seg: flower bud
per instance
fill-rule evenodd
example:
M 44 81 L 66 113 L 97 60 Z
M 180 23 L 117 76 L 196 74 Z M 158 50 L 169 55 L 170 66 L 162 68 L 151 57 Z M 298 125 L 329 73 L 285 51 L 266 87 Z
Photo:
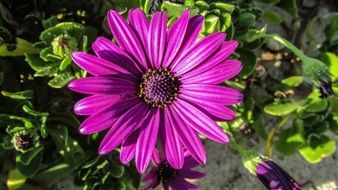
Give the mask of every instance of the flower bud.
M 53 52 L 54 54 L 59 56 L 63 58 L 64 57 L 67 55 L 71 55 L 69 54 L 78 48 L 77 47 L 78 44 L 75 38 L 70 36 L 66 34 L 65 35 L 61 35 L 55 38 L 52 43 Z
M 12 138 L 12 142 L 16 150 L 21 152 L 23 153 L 28 151 L 32 149 L 38 145 L 38 136 L 31 133 L 29 133 L 25 131 L 23 131 L 16 133 Z

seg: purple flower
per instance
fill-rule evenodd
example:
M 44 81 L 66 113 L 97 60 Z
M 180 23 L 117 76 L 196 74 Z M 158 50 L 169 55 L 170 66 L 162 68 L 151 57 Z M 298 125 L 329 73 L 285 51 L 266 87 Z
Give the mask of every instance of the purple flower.
M 147 182 L 146 190 L 153 189 L 159 185 L 162 181 L 163 189 L 168 190 L 170 186 L 171 190 L 180 190 L 197 189 L 198 187 L 197 185 L 193 184 L 185 179 L 197 179 L 201 178 L 205 176 L 205 174 L 201 172 L 192 169 L 199 165 L 186 151 L 184 158 L 184 166 L 180 169 L 175 169 L 171 167 L 165 159 L 161 159 L 157 151 L 154 151 L 153 157 L 153 161 L 156 166 L 150 170 L 144 178 L 143 180 Z
M 120 159 L 122 163 L 127 163 L 135 157 L 136 166 L 139 172 L 143 173 L 146 169 L 157 141 L 158 136 L 169 164 L 174 168 L 178 169 L 183 167 L 184 159 L 183 149 L 186 148 L 197 161 L 203 165 L 206 161 L 206 154 L 198 133 L 220 143 L 228 143 L 228 137 L 215 121 L 231 120 L 235 118 L 235 112 L 225 106 L 240 103 L 243 95 L 235 89 L 217 85 L 237 75 L 242 67 L 240 62 L 236 60 L 227 60 L 237 47 L 237 41 L 224 41 L 226 34 L 218 32 L 197 40 L 205 19 L 199 15 L 190 18 L 190 12 L 186 10 L 168 30 L 166 12 L 156 12 L 149 23 L 141 9 L 134 9 L 129 12 L 129 24 L 117 11 L 110 11 L 107 16 L 109 25 L 117 43 L 102 37 L 97 38 L 92 47 L 97 56 L 75 51 L 71 56 L 77 65 L 93 76 L 72 81 L 68 87 L 74 91 L 90 95 L 76 103 L 74 110 L 76 114 L 90 116 L 80 125 L 80 133 L 85 134 L 90 134 L 109 129 L 101 143 L 99 150 L 99 154 L 106 154 L 121 145 Z
M 267 189 L 272 190 L 301 190 L 301 188 L 298 182 L 296 181 L 287 173 L 280 167 L 275 163 L 272 161 L 269 160 L 259 163 L 256 169 L 256 174 L 259 180 L 264 184 Z

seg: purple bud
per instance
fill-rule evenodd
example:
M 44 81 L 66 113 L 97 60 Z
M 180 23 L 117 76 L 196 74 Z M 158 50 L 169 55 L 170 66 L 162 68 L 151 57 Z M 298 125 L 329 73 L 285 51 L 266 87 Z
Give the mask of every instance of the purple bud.
M 256 169 L 256 174 L 258 178 L 265 186 L 268 190 L 301 190 L 301 188 L 298 182 L 296 181 L 287 173 L 280 167 L 277 164 L 270 160 L 269 160 L 259 163 Z

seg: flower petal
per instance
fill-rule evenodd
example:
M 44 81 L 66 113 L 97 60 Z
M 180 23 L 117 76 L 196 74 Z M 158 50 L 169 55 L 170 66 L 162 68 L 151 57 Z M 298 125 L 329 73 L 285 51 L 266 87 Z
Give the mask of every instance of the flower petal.
M 218 84 L 230 79 L 235 76 L 241 71 L 242 67 L 242 65 L 240 61 L 236 60 L 228 60 L 224 62 L 208 70 L 207 70 L 200 74 L 192 77 L 186 78 L 181 80 L 182 83 L 187 84 L 195 83 L 212 84 Z
M 139 134 L 139 130 L 136 130 L 131 134 L 122 142 L 120 155 L 120 159 L 121 163 L 126 164 L 130 162 L 133 158 L 135 155 L 135 150 L 136 144 Z
M 74 112 L 79 115 L 91 115 L 108 106 L 110 106 L 122 100 L 120 96 L 116 95 L 101 95 L 97 94 L 95 95 L 89 96 L 78 101 L 74 106 Z
M 96 54 L 98 56 L 101 58 L 111 62 L 123 68 L 124 68 L 132 73 L 137 76 L 140 73 L 142 73 L 142 65 L 134 58 L 130 57 L 130 56 L 127 52 L 116 45 L 110 40 L 103 37 L 99 37 L 92 43 L 92 48 Z
M 236 112 L 225 106 L 220 104 L 212 104 L 201 101 L 198 102 L 194 101 L 188 101 L 195 106 L 200 109 L 211 118 L 216 121 L 228 121 L 232 120 L 236 118 Z
M 180 169 L 183 167 L 184 161 L 184 154 L 182 146 L 178 136 L 175 130 L 174 126 L 171 125 L 169 120 L 170 120 L 174 119 L 170 117 L 170 114 L 168 109 L 164 109 L 164 115 L 163 117 L 165 121 L 163 126 L 161 126 L 162 133 L 162 143 L 164 147 L 166 158 L 168 162 L 171 166 L 172 167 L 176 169 Z
M 119 46 L 133 54 L 137 59 L 143 66 L 143 67 L 147 69 L 147 61 L 145 52 L 139 40 L 132 29 L 118 12 L 111 10 L 108 14 L 107 19 L 108 17 L 108 24 L 113 34 L 113 35 Z
M 170 28 L 168 32 L 168 41 L 167 48 L 165 54 L 164 61 L 163 59 L 162 66 L 163 68 L 167 68 L 170 64 L 171 62 L 176 56 L 179 51 L 184 38 L 185 34 L 189 21 L 189 19 L 190 11 L 185 11 L 181 16 Z
M 200 15 L 197 15 L 190 18 L 182 44 L 180 50 L 180 52 L 184 52 L 185 51 L 191 47 L 191 45 L 195 44 L 202 29 L 204 24 L 204 17 Z
M 181 176 L 185 178 L 192 179 L 196 179 L 203 178 L 205 175 L 205 173 L 194 170 L 185 170 L 181 172 L 180 175 Z
M 154 149 L 156 144 L 159 126 L 160 118 L 160 111 L 157 109 L 152 109 L 150 110 L 150 114 L 151 118 L 150 121 L 145 121 L 146 125 L 143 125 L 140 129 L 140 134 L 138 140 L 137 139 L 135 158 L 136 166 L 137 170 L 141 173 L 144 173 L 149 163 Z
M 75 63 L 81 68 L 85 70 L 89 73 L 95 76 L 100 75 L 108 75 L 125 73 L 126 74 L 131 74 L 127 70 L 113 63 L 107 61 L 98 57 L 86 53 L 80 52 L 73 52 L 72 54 L 72 58 Z
M 199 75 L 212 68 L 224 61 L 234 52 L 238 45 L 238 42 L 234 41 L 226 41 L 224 42 L 223 42 L 221 47 L 213 56 L 206 60 L 197 67 L 186 73 L 181 76 L 182 79 L 186 79 Z
M 206 153 L 203 145 L 196 132 L 184 123 L 174 108 L 175 107 L 176 107 L 174 103 L 172 106 L 167 109 L 169 109 L 172 120 L 170 120 L 171 126 L 174 126 L 177 133 L 178 134 L 181 141 L 185 147 L 191 154 L 194 158 L 195 160 L 201 164 L 205 164 L 206 162 Z
M 176 73 L 176 76 L 181 76 L 181 75 L 197 66 L 212 55 L 221 45 L 225 38 L 225 34 L 223 33 L 217 32 L 219 33 L 214 33 L 204 38 L 200 41 L 188 49 L 187 51 L 183 52 L 177 60 L 175 60 L 172 66 L 172 70 Z
M 199 164 L 192 156 L 190 152 L 186 151 L 184 156 L 185 156 L 183 168 L 185 170 L 197 167 L 198 165 L 199 167 Z
M 182 117 L 182 120 L 195 130 L 207 137 L 215 141 L 222 143 L 228 143 L 229 141 L 228 137 L 227 136 L 223 130 L 209 117 L 201 111 L 191 104 L 183 100 L 177 100 L 176 104 L 177 106 L 176 112 Z
M 150 23 L 148 35 L 148 51 L 150 60 L 153 68 L 159 68 L 161 64 L 162 60 L 164 56 L 166 44 L 166 33 L 167 17 L 165 12 L 156 12 L 153 16 L 151 21 Z
M 89 94 L 106 94 L 110 95 L 117 94 L 129 94 L 132 92 L 136 92 L 137 88 L 136 89 L 136 85 L 133 81 L 131 81 L 135 79 L 130 75 L 123 74 L 123 75 L 124 76 L 118 75 L 122 77 L 117 77 L 117 75 L 113 76 L 101 77 L 90 77 L 78 79 L 71 81 L 68 85 L 68 87 L 72 90 L 80 93 Z
M 118 120 L 121 115 L 125 113 L 128 109 L 137 104 L 140 101 L 136 98 L 130 98 L 132 99 L 128 99 L 119 102 L 110 106 L 108 106 L 95 113 L 86 119 L 80 126 L 80 133 L 85 134 L 92 134 L 103 130 L 106 129 L 112 125 Z
M 128 15 L 130 25 L 137 33 L 143 45 L 146 45 L 147 43 L 147 38 L 149 26 L 149 24 L 146 16 L 142 10 L 138 8 L 134 8 L 129 11 L 129 17 Z M 144 48 L 146 48 L 145 46 Z
M 231 105 L 239 103 L 242 101 L 243 96 L 240 92 L 236 90 L 231 88 L 214 85 L 204 84 L 190 84 L 188 85 L 181 85 L 180 94 L 181 92 L 180 97 L 183 99 L 199 102 L 200 102 L 204 101 L 205 103 L 218 104 L 227 105 Z
M 169 184 L 171 185 L 172 189 L 177 190 L 182 190 L 197 189 L 198 187 L 198 186 L 187 181 L 183 178 L 177 177 Z
M 109 130 L 102 141 L 99 148 L 99 154 L 106 154 L 110 152 L 122 143 L 125 138 L 132 132 L 136 130 L 140 127 L 142 121 L 147 112 L 147 109 L 144 103 L 140 103 L 135 106 L 134 106 L 121 116 L 119 118 Z

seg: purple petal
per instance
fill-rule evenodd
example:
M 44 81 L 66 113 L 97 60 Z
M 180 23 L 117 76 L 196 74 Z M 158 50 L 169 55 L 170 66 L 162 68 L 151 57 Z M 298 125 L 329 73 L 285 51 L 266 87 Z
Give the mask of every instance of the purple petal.
M 172 70 L 176 73 L 177 76 L 181 76 L 181 75 L 197 66 L 212 55 L 221 45 L 224 40 L 226 34 L 222 33 L 218 32 L 219 33 L 214 33 L 204 38 L 200 41 L 191 47 L 186 51 L 180 55 L 180 57 L 176 60 L 175 61 L 172 66 Z
M 184 145 L 187 150 L 191 153 L 195 160 L 201 164 L 205 164 L 206 162 L 206 153 L 203 145 L 196 132 L 185 124 L 177 113 L 173 107 L 175 107 L 174 103 L 172 106 L 167 109 L 169 109 L 172 120 L 170 120 L 171 124 L 171 126 L 174 126 L 177 133 L 178 134 L 181 141 Z
M 190 103 L 199 108 L 210 117 L 214 120 L 219 121 L 228 121 L 232 120 L 236 118 L 236 112 L 225 106 L 220 104 L 210 104 L 202 101 L 196 102 L 191 101 Z
M 181 172 L 180 175 L 181 176 L 185 178 L 192 179 L 196 179 L 203 178 L 205 175 L 206 174 L 198 171 L 192 170 L 185 170 Z
M 109 130 L 102 141 L 99 148 L 99 154 L 106 154 L 110 152 L 122 143 L 125 138 L 132 132 L 138 129 L 145 116 L 147 112 L 147 108 L 145 107 L 144 103 L 140 103 L 135 106 L 134 106 L 119 118 Z
M 217 51 L 217 53 L 210 58 L 206 60 L 197 67 L 196 67 L 192 70 L 182 75 L 182 79 L 188 79 L 194 76 L 195 76 L 199 75 L 212 68 L 224 61 L 234 52 L 238 45 L 239 44 L 235 41 L 225 41 L 227 42 L 223 42 L 221 47 L 219 51 Z
M 68 86 L 71 90 L 81 93 L 88 94 L 106 94 L 110 95 L 117 94 L 130 94 L 131 92 L 135 92 L 136 94 L 137 89 L 137 85 L 133 82 L 134 78 L 130 75 L 123 74 L 122 78 L 116 76 L 98 77 L 90 77 L 78 79 L 71 81 Z
M 209 138 L 215 141 L 222 143 L 228 143 L 229 141 L 228 137 L 227 136 L 223 130 L 209 117 L 201 111 L 191 104 L 183 100 L 177 100 L 176 105 L 177 105 L 177 109 L 176 110 L 181 117 L 183 121 L 189 125 L 191 127 L 200 133 Z
M 129 22 L 131 26 L 137 33 L 141 41 L 144 46 L 147 44 L 147 38 L 149 25 L 146 16 L 142 10 L 138 8 L 136 8 L 130 10 L 128 18 L 129 18 Z M 144 48 L 146 48 L 145 46 Z
M 139 134 L 139 130 L 136 130 L 126 138 L 127 139 L 123 141 L 121 146 L 120 159 L 121 163 L 126 164 L 130 162 L 133 158 L 135 155 L 135 150 L 136 144 Z
M 151 111 L 150 109 L 150 114 L 151 118 L 149 122 L 145 120 L 146 125 L 143 125 L 140 129 L 140 134 L 138 140 L 137 140 L 135 157 L 136 165 L 137 170 L 141 173 L 144 173 L 149 163 L 154 149 L 156 144 L 159 126 L 160 116 L 160 111 L 157 109 L 152 109 Z
M 163 144 L 167 161 L 171 166 L 172 167 L 176 169 L 180 169 L 183 167 L 184 161 L 184 154 L 182 146 L 178 136 L 174 128 L 170 123 L 170 121 L 174 118 L 170 118 L 170 114 L 168 109 L 164 109 L 164 126 L 160 126 L 164 134 L 162 136 Z
M 187 49 L 191 47 L 191 45 L 195 44 L 196 40 L 197 40 L 200 33 L 203 27 L 204 23 L 204 17 L 200 15 L 193 16 L 195 17 L 190 18 L 186 31 L 184 39 L 181 46 L 180 52 L 184 52 Z
M 168 32 L 168 43 L 164 59 L 162 63 L 162 68 L 167 68 L 170 64 L 172 60 L 176 57 L 177 53 L 178 53 L 184 38 L 185 34 L 189 21 L 189 19 L 190 11 L 185 11 L 181 16 L 170 28 Z
M 212 84 L 218 84 L 230 79 L 235 76 L 241 71 L 242 67 L 242 65 L 240 61 L 236 60 L 228 60 L 198 75 L 181 80 L 182 83 L 187 84 L 195 83 Z
M 108 17 L 108 24 L 113 34 L 113 35 L 119 46 L 133 54 L 139 61 L 143 66 L 143 67 L 147 69 L 147 61 L 145 52 L 139 40 L 132 29 L 118 12 L 111 10 L 108 14 L 107 19 Z
M 156 12 L 153 16 L 151 21 L 150 23 L 148 35 L 148 51 L 150 60 L 153 68 L 159 68 L 161 64 L 162 60 L 164 56 L 166 44 L 166 33 L 167 17 L 165 12 Z
M 152 155 L 152 160 L 155 164 L 156 165 L 160 165 L 161 163 L 161 157 L 159 151 L 155 148 Z
M 110 106 L 108 106 L 95 113 L 86 119 L 80 126 L 80 133 L 85 134 L 92 134 L 101 131 L 110 127 L 118 120 L 120 116 L 124 113 L 130 108 L 139 102 L 140 101 L 136 98 L 130 98 L 132 99 L 127 99 L 119 102 Z
M 197 189 L 198 187 L 198 186 L 191 183 L 182 178 L 180 178 L 178 177 L 174 179 L 170 184 L 173 190 L 182 190 Z
M 79 115 L 91 115 L 108 106 L 110 106 L 122 100 L 120 96 L 116 95 L 101 95 L 97 94 L 95 95 L 89 96 L 78 101 L 74 106 L 74 112 Z
M 160 179 L 158 178 L 157 171 L 158 173 L 157 168 L 153 168 L 143 179 L 143 180 L 148 182 L 147 186 L 146 186 L 145 190 L 155 189 L 159 184 L 160 183 Z
M 126 74 L 130 74 L 130 72 L 129 72 L 123 68 L 113 63 L 107 61 L 98 57 L 86 53 L 80 52 L 73 52 L 72 54 L 72 58 L 75 63 L 81 68 L 85 70 L 89 73 L 95 76 L 100 75 L 108 75 L 125 73 Z
M 190 84 L 188 85 L 182 85 L 180 91 L 180 97 L 187 100 L 198 102 L 202 102 L 214 104 L 229 105 L 231 105 L 239 103 L 242 101 L 243 95 L 238 91 L 234 89 L 215 85 L 203 84 Z
M 191 156 L 190 152 L 186 151 L 185 154 L 185 156 L 183 168 L 185 170 L 197 167 L 198 165 L 199 167 L 199 163 Z
M 131 58 L 127 52 L 116 45 L 112 43 L 112 41 L 107 39 L 103 37 L 99 37 L 92 43 L 92 48 L 96 54 L 98 56 L 101 58 L 111 62 L 124 68 L 129 71 L 135 75 L 137 75 L 143 71 L 140 67 L 141 66 L 136 59 Z

